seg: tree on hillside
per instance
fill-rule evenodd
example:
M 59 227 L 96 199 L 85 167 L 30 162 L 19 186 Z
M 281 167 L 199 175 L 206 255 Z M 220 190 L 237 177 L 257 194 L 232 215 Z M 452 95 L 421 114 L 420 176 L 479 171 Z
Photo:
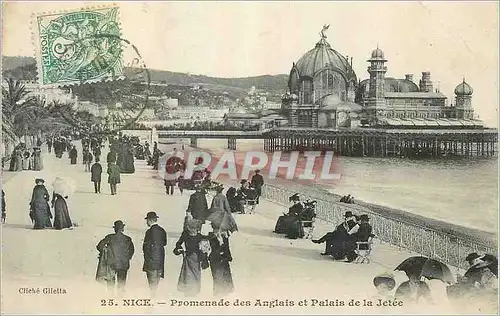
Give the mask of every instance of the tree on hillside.
M 36 115 L 35 109 L 38 105 L 35 98 L 27 96 L 29 93 L 22 82 L 11 79 L 6 79 L 7 87 L 2 86 L 2 123 L 8 126 L 18 137 L 25 136 L 25 142 L 30 121 L 32 121 Z

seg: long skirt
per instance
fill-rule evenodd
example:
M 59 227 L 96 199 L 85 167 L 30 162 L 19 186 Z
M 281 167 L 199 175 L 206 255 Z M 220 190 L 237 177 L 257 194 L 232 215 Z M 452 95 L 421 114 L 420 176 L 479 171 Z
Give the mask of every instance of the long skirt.
M 10 171 L 17 171 L 17 158 L 14 156 L 12 156 L 10 160 L 9 172 Z
M 231 271 L 230 266 L 228 261 L 224 261 L 220 262 L 210 262 L 210 266 L 212 274 L 213 280 L 213 291 L 215 296 L 221 296 L 226 295 L 234 291 L 234 285 Z
M 36 156 L 34 159 L 34 166 L 33 170 L 37 171 L 41 171 L 43 168 L 43 164 L 41 156 Z
M 32 210 L 34 225 L 33 229 L 41 229 L 53 227 L 50 219 L 52 216 L 49 209 L 48 205 L 44 206 L 45 205 L 35 205 L 33 212 Z
M 296 219 L 295 216 L 286 216 L 284 215 L 279 217 L 277 222 L 275 228 L 274 232 L 279 234 L 288 233 L 289 230 L 291 226 L 292 226 Z
M 304 230 L 299 220 L 296 220 L 292 223 L 291 223 L 287 231 L 286 232 L 286 237 L 292 239 L 303 238 L 304 236 Z
M 22 160 L 22 169 L 25 170 L 29 170 L 30 168 L 30 158 L 25 158 L 23 159 Z
M 16 162 L 16 171 L 21 171 L 23 170 L 23 166 L 24 162 L 23 164 L 24 159 L 22 157 L 18 156 L 17 155 Z
M 54 207 L 54 228 L 59 230 L 72 227 L 72 222 L 69 213 L 66 201 L 62 198 L 57 198 Z
M 71 161 L 71 164 L 74 165 L 77 163 L 77 157 L 70 157 Z
M 201 269 L 200 260 L 197 252 L 192 252 L 194 253 L 184 255 L 183 261 L 178 281 L 177 287 L 179 292 L 184 292 L 186 296 L 195 296 L 200 293 L 201 287 Z

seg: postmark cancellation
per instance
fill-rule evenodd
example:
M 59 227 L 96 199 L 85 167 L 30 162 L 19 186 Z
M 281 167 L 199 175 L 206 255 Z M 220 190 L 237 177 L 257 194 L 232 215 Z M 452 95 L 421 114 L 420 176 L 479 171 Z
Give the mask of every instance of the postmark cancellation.
M 41 85 L 47 86 L 60 86 L 123 79 L 123 50 L 120 39 L 121 32 L 120 28 L 118 7 L 91 8 L 55 13 L 42 13 L 33 16 L 32 28 L 38 72 L 38 80 Z

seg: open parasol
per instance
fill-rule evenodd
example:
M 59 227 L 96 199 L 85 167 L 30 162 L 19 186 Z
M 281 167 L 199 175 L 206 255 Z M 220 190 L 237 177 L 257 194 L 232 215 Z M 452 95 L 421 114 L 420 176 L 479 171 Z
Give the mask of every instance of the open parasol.
M 451 272 L 447 265 L 436 260 L 421 256 L 415 256 L 406 259 L 395 268 L 395 270 L 403 271 L 408 275 L 406 276 L 414 275 L 418 277 L 424 277 L 428 279 L 437 279 L 449 283 L 454 283 L 455 281 Z
M 75 192 L 76 188 L 76 186 L 73 180 L 68 178 L 60 177 L 56 177 L 56 178 L 52 184 L 53 189 L 54 193 L 58 194 L 64 197 L 69 196 Z

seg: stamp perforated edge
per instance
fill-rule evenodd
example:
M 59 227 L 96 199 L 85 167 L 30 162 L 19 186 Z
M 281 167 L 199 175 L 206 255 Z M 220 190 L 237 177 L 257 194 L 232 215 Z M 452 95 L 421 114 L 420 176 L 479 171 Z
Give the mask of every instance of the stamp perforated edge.
M 36 70 L 37 74 L 36 81 L 39 86 L 43 86 L 45 88 L 70 87 L 85 84 L 106 82 L 123 80 L 126 78 L 124 75 L 116 77 L 106 77 L 87 80 L 83 82 L 79 81 L 71 81 L 47 84 L 43 84 L 43 74 L 41 60 L 41 50 L 39 42 L 39 38 L 38 17 L 44 15 L 58 15 L 72 13 L 82 11 L 103 10 L 108 9 L 117 8 L 117 23 L 119 27 L 119 36 L 122 37 L 121 13 L 120 6 L 115 3 L 110 3 L 112 4 L 85 6 L 86 7 L 46 11 L 31 14 L 30 30 L 31 32 L 31 39 L 33 47 L 33 56 L 36 62 Z M 120 57 L 123 63 L 123 52 Z

